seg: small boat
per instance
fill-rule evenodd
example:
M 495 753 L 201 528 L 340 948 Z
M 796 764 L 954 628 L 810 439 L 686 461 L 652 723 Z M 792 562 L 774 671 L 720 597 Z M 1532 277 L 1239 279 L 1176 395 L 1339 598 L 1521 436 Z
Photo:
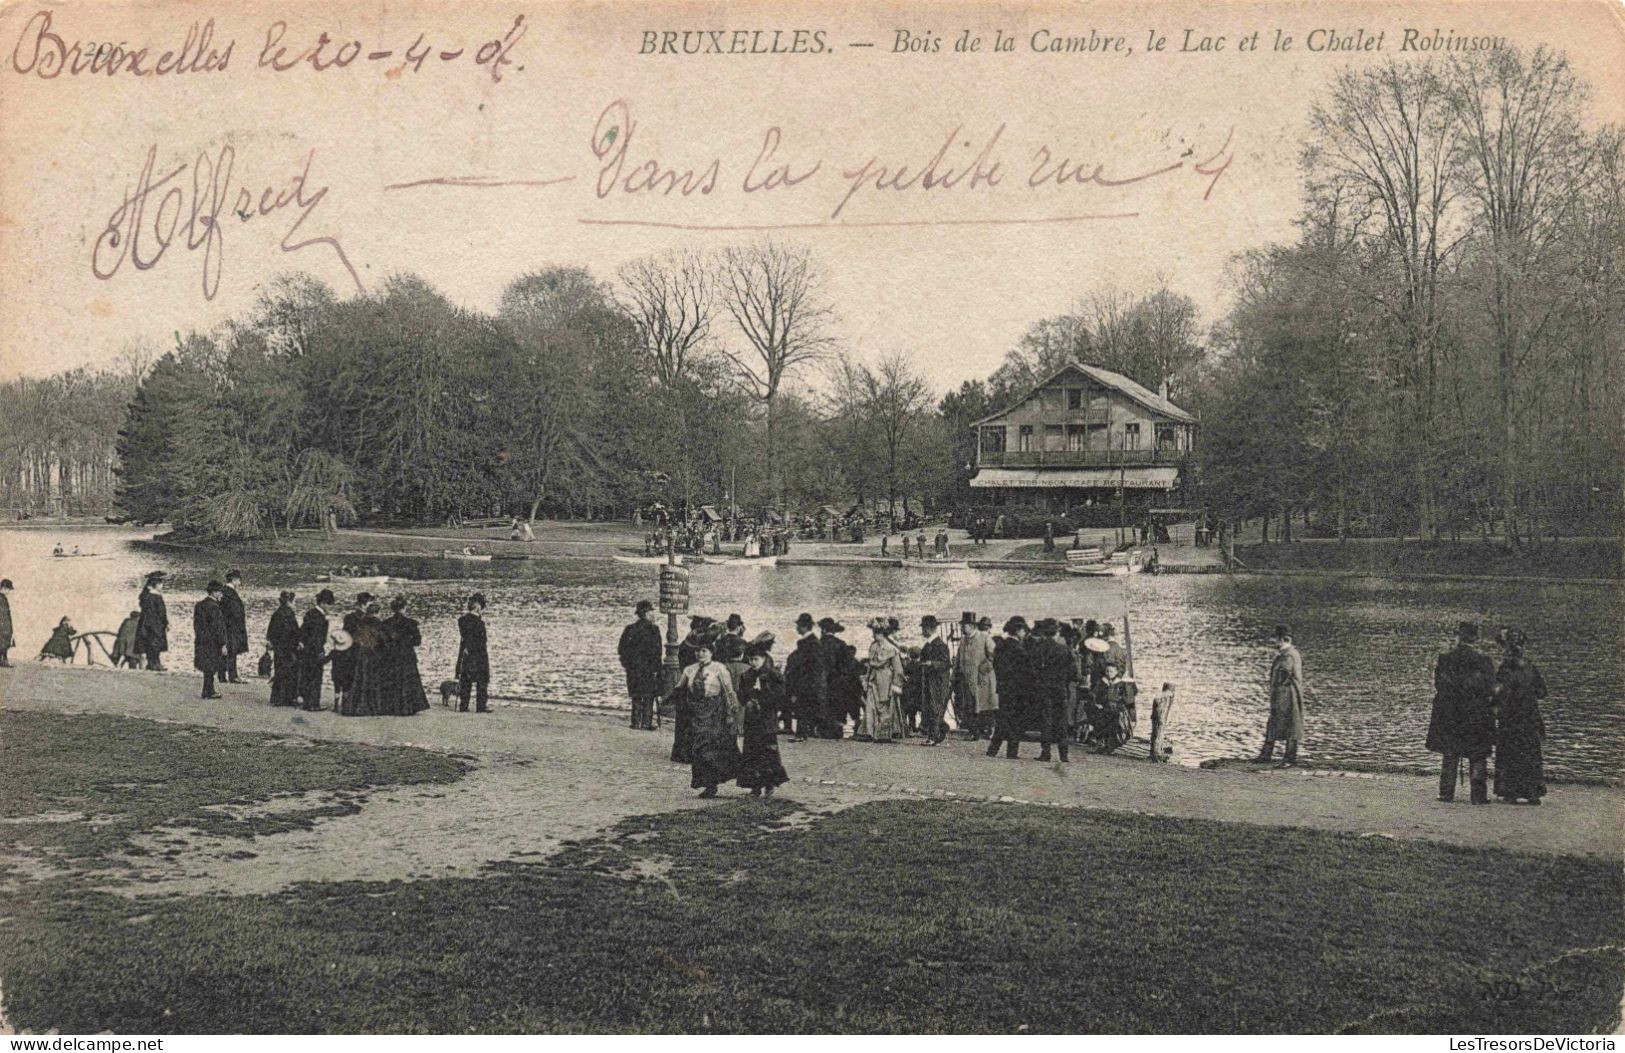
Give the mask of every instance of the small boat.
M 1075 560 L 1069 558 L 1065 570 L 1071 574 L 1085 576 L 1122 576 L 1138 572 L 1142 569 L 1144 556 L 1139 550 L 1129 550 L 1115 553 L 1101 561 Z
M 774 555 L 766 556 L 742 556 L 729 558 L 707 557 L 706 562 L 708 563 L 738 567 L 776 567 L 779 557 Z
M 648 565 L 653 566 L 666 565 L 668 561 L 666 555 L 649 556 L 613 555 L 613 559 L 618 562 L 637 565 Z M 690 554 L 685 554 L 677 556 L 677 565 L 692 566 L 709 563 L 718 564 L 730 561 L 720 557 L 706 557 Z
M 316 576 L 318 582 L 384 585 L 389 583 L 393 580 L 405 580 L 403 579 L 393 579 L 387 575 L 367 575 L 355 576 L 339 574 L 324 574 Z
M 489 562 L 493 559 L 493 555 L 488 553 L 472 553 L 447 550 L 442 550 L 439 558 L 450 560 L 477 562 Z

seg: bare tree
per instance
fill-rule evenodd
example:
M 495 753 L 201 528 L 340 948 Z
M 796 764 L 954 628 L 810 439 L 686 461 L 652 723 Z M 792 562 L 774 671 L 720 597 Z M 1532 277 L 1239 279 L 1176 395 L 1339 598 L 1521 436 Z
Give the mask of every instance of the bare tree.
M 875 370 L 862 370 L 865 387 L 864 407 L 876 432 L 881 454 L 884 458 L 889 513 L 895 519 L 899 481 L 904 469 L 903 458 L 914 445 L 911 441 L 932 404 L 926 380 L 916 370 L 906 353 L 895 351 L 884 356 Z
M 770 498 L 775 506 L 782 506 L 782 485 L 777 464 L 775 407 L 785 380 L 799 367 L 819 362 L 829 354 L 833 340 L 828 331 L 834 316 L 822 293 L 820 277 L 808 251 L 768 241 L 726 250 L 721 257 L 719 280 L 722 301 L 738 326 L 748 350 L 723 352 L 738 368 L 745 387 L 764 405 Z
M 1394 63 L 1375 69 L 1345 72 L 1335 81 L 1328 104 L 1315 106 L 1311 114 L 1311 141 L 1303 157 L 1312 201 L 1332 195 L 1351 205 L 1343 213 L 1356 223 L 1373 220 L 1370 244 L 1389 264 L 1390 280 L 1369 290 L 1372 301 L 1385 312 L 1398 333 L 1402 359 L 1396 372 L 1413 398 L 1412 413 L 1400 425 L 1410 429 L 1417 485 L 1420 528 L 1424 536 L 1433 529 L 1434 477 L 1429 465 L 1437 392 L 1438 293 L 1441 270 L 1453 247 L 1447 222 L 1455 187 L 1449 173 L 1458 130 L 1442 83 L 1431 65 Z
M 1476 207 L 1475 229 L 1484 241 L 1485 297 L 1491 322 L 1500 423 L 1500 488 L 1507 543 L 1518 543 L 1519 463 L 1526 452 L 1520 445 L 1519 422 L 1523 368 L 1547 335 L 1547 326 L 1566 304 L 1559 286 L 1543 281 L 1555 256 L 1565 251 L 1571 213 L 1590 199 L 1585 188 L 1601 170 L 1597 139 L 1584 133 L 1580 113 L 1589 93 L 1562 56 L 1541 47 L 1527 54 L 1510 48 L 1450 62 L 1446 97 L 1463 131 L 1456 156 L 1461 185 Z
M 687 376 L 690 359 L 706 342 L 716 310 L 714 282 L 706 261 L 698 252 L 688 251 L 639 258 L 623 266 L 618 272 L 621 304 L 636 329 L 638 347 L 647 358 L 658 381 L 669 390 Z

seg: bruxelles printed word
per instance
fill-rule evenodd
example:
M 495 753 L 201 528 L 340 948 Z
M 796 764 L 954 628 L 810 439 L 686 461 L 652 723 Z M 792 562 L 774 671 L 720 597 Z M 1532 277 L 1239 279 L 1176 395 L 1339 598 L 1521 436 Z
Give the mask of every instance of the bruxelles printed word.
M 638 55 L 743 55 L 821 54 L 829 50 L 824 30 L 792 29 L 717 29 L 711 30 L 644 30 Z

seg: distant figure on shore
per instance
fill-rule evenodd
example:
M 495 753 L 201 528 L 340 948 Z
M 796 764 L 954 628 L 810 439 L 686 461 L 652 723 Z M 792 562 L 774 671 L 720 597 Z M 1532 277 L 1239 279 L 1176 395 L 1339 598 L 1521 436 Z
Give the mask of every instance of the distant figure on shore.
M 788 781 L 777 743 L 777 718 L 783 705 L 784 679 L 771 663 L 769 653 L 771 642 L 758 642 L 750 643 L 746 650 L 747 670 L 741 675 L 739 692 L 743 708 L 742 730 L 744 743 L 737 779 L 737 785 L 751 791 L 752 796 L 772 797 L 776 787 Z
M 194 606 L 193 628 L 194 644 L 194 668 L 203 675 L 201 699 L 217 699 L 222 697 L 216 690 L 216 677 L 223 677 L 228 668 L 228 631 L 221 603 L 224 587 L 220 581 L 210 581 L 205 588 L 205 597 Z
M 266 632 L 266 639 L 270 649 L 271 665 L 270 704 L 274 706 L 297 706 L 299 693 L 299 657 L 301 634 L 298 616 L 293 607 L 295 592 L 283 590 L 279 593 L 278 606 L 271 616 Z
M 1455 647 L 1437 657 L 1434 675 L 1435 692 L 1425 748 L 1442 754 L 1438 799 L 1442 802 L 1453 802 L 1461 759 L 1468 760 L 1471 804 L 1488 804 L 1487 761 L 1496 741 L 1491 699 L 1495 688 L 1495 669 L 1492 661 L 1473 647 L 1479 637 L 1479 626 L 1465 621 L 1458 623 Z
M 1053 521 L 1046 521 L 1043 542 L 1043 551 L 1052 553 L 1055 549 L 1055 531 Z
M 702 790 L 700 797 L 716 797 L 719 784 L 735 779 L 739 770 L 740 757 L 732 714 L 739 708 L 731 677 L 722 666 L 712 661 L 712 644 L 708 638 L 695 645 L 695 662 L 683 670 L 678 682 L 667 698 L 676 704 L 679 714 L 687 713 L 688 744 L 691 770 L 691 788 Z
M 221 601 L 221 608 L 225 619 L 227 634 L 227 666 L 225 679 L 232 684 L 241 683 L 238 667 L 239 656 L 248 652 L 248 638 L 245 607 L 236 586 L 241 583 L 241 572 L 236 569 L 229 569 L 225 577 Z
M 38 657 L 41 661 L 50 658 L 59 660 L 65 663 L 70 662 L 73 656 L 73 643 L 76 633 L 69 617 L 63 616 L 40 652 Z
M 298 656 L 298 694 L 303 711 L 316 711 L 322 708 L 321 697 L 324 665 L 329 661 L 327 649 L 329 625 L 327 610 L 336 603 L 336 597 L 330 589 L 323 588 L 317 593 L 312 607 L 307 610 L 301 623 Z
M 64 547 L 60 542 L 55 544 L 52 553 L 53 557 L 63 557 L 67 555 Z
M 664 652 L 660 629 L 655 621 L 655 606 L 650 600 L 639 600 L 635 608 L 634 620 L 623 629 L 618 645 L 618 656 L 624 671 L 631 704 L 630 727 L 640 730 L 653 730 L 655 705 L 660 694 Z
M 0 579 L 0 668 L 10 667 L 9 651 L 15 644 L 12 615 L 9 603 L 9 595 L 13 588 L 11 578 Z
M 1546 730 L 1538 702 L 1546 696 L 1547 689 L 1540 671 L 1524 654 L 1527 638 L 1522 629 L 1505 628 L 1497 635 L 1506 655 L 1497 671 L 1494 701 L 1497 719 L 1494 786 L 1495 795 L 1510 803 L 1524 802 L 1538 806 L 1546 792 L 1543 769 L 1543 743 Z
M 1285 740 L 1284 765 L 1296 765 L 1299 743 L 1305 733 L 1302 703 L 1303 681 L 1301 655 L 1294 645 L 1288 626 L 1278 624 L 1273 637 L 1277 650 L 1272 660 L 1269 677 L 1270 713 L 1265 732 L 1265 741 L 1255 763 L 1269 763 L 1273 758 L 1276 742 Z
M 905 560 L 909 559 L 911 554 L 911 540 L 906 531 L 901 534 L 902 554 L 902 558 Z
M 109 656 L 116 667 L 139 669 L 139 656 L 136 649 L 136 642 L 140 619 L 139 609 L 130 612 L 121 624 L 115 635 L 115 640 Z
M 136 651 L 145 658 L 145 669 L 163 671 L 161 655 L 168 650 L 167 633 L 167 608 L 162 594 L 167 576 L 164 571 L 155 571 L 148 575 L 139 598 L 140 621 L 136 637 Z

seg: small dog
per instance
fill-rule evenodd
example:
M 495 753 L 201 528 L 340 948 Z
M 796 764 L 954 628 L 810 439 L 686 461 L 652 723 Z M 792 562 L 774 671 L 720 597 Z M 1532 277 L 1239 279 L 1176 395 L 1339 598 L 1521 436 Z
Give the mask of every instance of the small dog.
M 447 708 L 455 708 L 459 701 L 459 682 L 455 680 L 443 680 L 439 688 L 443 706 Z

